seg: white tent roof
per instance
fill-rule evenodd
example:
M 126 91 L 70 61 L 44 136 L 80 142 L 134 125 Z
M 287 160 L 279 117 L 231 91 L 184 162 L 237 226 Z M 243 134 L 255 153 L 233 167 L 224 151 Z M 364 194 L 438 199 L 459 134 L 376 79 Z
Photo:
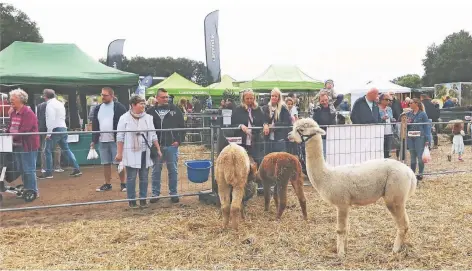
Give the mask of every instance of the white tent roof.
M 380 93 L 381 92 L 384 92 L 391 91 L 395 93 L 407 93 L 412 92 L 410 88 L 397 85 L 389 81 L 385 80 L 373 80 L 362 86 L 351 89 L 350 93 L 352 94 L 356 93 L 357 94 L 364 94 L 370 89 L 374 87 L 378 89 Z

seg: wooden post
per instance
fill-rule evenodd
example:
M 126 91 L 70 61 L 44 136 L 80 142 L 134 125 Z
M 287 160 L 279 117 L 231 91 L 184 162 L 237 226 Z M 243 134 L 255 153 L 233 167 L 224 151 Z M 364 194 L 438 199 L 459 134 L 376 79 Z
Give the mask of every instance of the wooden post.
M 400 141 L 399 161 L 400 159 L 403 163 L 405 162 L 407 145 L 407 117 L 405 113 L 402 113 L 400 117 L 401 122 L 400 135 L 401 143 Z

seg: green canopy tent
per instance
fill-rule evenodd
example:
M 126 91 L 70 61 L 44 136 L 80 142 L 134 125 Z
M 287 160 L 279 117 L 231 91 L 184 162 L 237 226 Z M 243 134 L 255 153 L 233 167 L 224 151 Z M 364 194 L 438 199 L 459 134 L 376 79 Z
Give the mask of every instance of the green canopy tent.
M 95 86 L 99 85 L 128 86 L 137 85 L 139 75 L 121 71 L 104 65 L 90 57 L 82 51 L 74 44 L 53 44 L 26 42 L 22 42 L 16 41 L 0 52 L 0 84 L 37 85 L 51 85 L 58 86 L 62 85 L 71 86 Z
M 221 93 L 222 95 L 224 91 L 228 89 L 228 90 L 232 90 L 236 91 L 240 89 L 240 88 L 233 85 L 233 82 L 235 82 L 235 79 L 234 79 L 228 75 L 223 75 L 220 82 L 217 82 L 210 85 L 207 88 L 211 90 L 212 94 L 215 93 L 215 95 Z
M 158 84 L 146 89 L 146 96 L 156 95 L 159 88 L 163 88 L 167 90 L 170 95 L 181 96 L 207 95 L 210 93 L 209 89 L 203 87 L 197 84 L 196 84 L 180 75 L 174 72 L 173 74 Z
M 238 86 L 242 88 L 251 88 L 254 90 L 270 90 L 276 87 L 282 90 L 318 90 L 324 88 L 324 83 L 309 76 L 305 73 L 295 66 L 271 65 L 265 70 L 263 74 L 256 78 L 250 81 L 242 83 Z
M 138 84 L 139 75 L 121 71 L 104 65 L 87 55 L 74 44 L 53 44 L 16 41 L 0 52 L 0 84 L 2 88 L 21 87 L 34 98 L 28 100 L 33 109 L 35 104 L 34 94 L 40 94 L 44 88 L 53 88 L 59 93 L 68 95 L 70 116 L 70 128 L 80 128 L 78 114 L 77 92 L 80 96 L 80 104 L 82 108 L 82 118 L 86 120 L 86 94 L 98 94 L 102 86 L 111 86 L 118 95 L 118 99 L 127 106 L 129 98 L 127 89 Z

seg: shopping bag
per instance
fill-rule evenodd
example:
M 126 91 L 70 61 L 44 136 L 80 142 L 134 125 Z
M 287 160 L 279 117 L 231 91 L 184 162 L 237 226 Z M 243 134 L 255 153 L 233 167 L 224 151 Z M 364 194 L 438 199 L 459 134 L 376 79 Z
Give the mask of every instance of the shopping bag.
M 425 146 L 422 158 L 423 163 L 426 163 L 424 164 L 431 162 L 432 159 L 431 156 L 428 146 Z
M 99 158 L 98 154 L 94 148 L 90 148 L 90 150 L 87 157 L 87 160 L 94 160 Z
M 118 166 L 118 173 L 121 173 L 123 171 L 124 167 L 123 162 L 121 161 Z

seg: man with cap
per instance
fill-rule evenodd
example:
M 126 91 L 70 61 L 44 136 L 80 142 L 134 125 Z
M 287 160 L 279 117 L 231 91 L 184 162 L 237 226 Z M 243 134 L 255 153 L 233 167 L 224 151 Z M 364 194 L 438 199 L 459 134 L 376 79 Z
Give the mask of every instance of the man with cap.
M 328 101 L 331 114 L 336 112 L 336 107 L 343 101 L 344 95 L 342 94 L 336 94 L 333 88 L 334 84 L 333 80 L 329 79 L 330 80 L 326 80 L 324 89 L 321 89 L 315 97 L 315 104 L 314 106 L 315 110 L 321 108 L 321 106 L 319 100 L 319 95 L 320 93 L 324 93 L 328 94 L 328 97 L 329 101 Z

